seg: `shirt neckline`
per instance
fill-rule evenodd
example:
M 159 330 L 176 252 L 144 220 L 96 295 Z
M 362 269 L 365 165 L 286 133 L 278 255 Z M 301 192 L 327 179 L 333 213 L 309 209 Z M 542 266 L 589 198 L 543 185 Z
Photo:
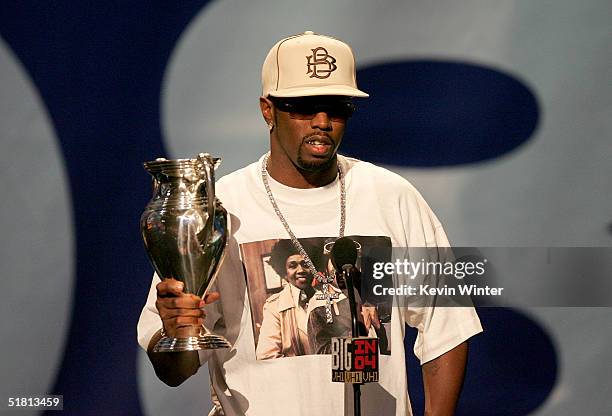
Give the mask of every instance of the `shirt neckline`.
M 318 205 L 328 203 L 333 200 L 340 201 L 340 182 L 337 174 L 333 181 L 326 185 L 314 188 L 294 188 L 283 184 L 277 181 L 268 174 L 268 181 L 272 194 L 277 202 L 281 201 L 285 204 L 300 205 Z M 261 176 L 261 171 L 264 155 L 259 160 L 257 164 L 256 181 L 261 189 L 266 193 Z M 345 166 L 343 158 L 338 154 L 339 162 Z M 345 177 L 345 184 L 348 193 L 348 177 Z M 346 168 L 342 170 L 346 173 Z

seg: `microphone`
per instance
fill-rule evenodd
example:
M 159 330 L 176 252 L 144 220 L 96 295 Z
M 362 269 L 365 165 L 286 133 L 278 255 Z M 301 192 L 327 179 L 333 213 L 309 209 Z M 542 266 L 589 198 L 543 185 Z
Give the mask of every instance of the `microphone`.
M 332 382 L 352 383 L 353 387 L 356 415 L 361 413 L 356 409 L 360 409 L 360 385 L 365 383 L 378 382 L 379 378 L 379 363 L 378 359 L 379 347 L 379 338 L 368 338 L 359 334 L 354 286 L 360 291 L 360 272 L 355 265 L 357 260 L 358 254 L 357 244 L 351 239 L 347 237 L 343 237 L 336 240 L 331 250 L 331 260 L 338 276 L 342 275 L 346 285 L 352 320 L 351 337 L 335 337 L 331 338 L 332 374 Z
M 331 250 L 332 263 L 335 269 L 339 271 L 343 269 L 345 265 L 349 265 L 354 267 L 356 263 L 358 254 L 357 250 L 357 246 L 355 242 L 351 239 L 347 237 L 343 237 L 336 240 Z
M 342 237 L 335 241 L 331 251 L 332 262 L 337 272 L 337 276 L 342 276 L 346 285 L 352 321 L 352 337 L 358 337 L 359 335 L 355 297 L 354 290 L 354 276 L 359 273 L 355 266 L 357 258 L 357 247 L 354 241 L 347 237 Z
M 357 290 L 357 291 L 361 297 L 361 278 L 359 270 L 355 266 L 358 256 L 357 244 L 351 239 L 347 237 L 343 237 L 336 240 L 331 250 L 331 257 L 332 263 L 338 275 L 343 274 L 345 279 L 344 283 L 348 286 L 350 280 L 352 280 L 352 284 Z

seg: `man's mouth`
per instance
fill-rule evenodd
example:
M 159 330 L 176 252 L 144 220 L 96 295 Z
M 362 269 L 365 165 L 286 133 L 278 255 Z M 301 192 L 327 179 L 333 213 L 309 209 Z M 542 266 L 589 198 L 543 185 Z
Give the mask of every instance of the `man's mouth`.
M 332 141 L 325 136 L 320 136 L 316 135 L 308 138 L 305 142 L 306 146 L 310 152 L 316 155 L 322 155 L 327 153 L 332 147 Z

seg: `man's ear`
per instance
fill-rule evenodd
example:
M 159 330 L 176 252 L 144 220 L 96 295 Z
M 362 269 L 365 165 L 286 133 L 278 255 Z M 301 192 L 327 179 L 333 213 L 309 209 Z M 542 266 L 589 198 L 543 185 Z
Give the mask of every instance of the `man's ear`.
M 272 102 L 268 98 L 261 96 L 259 100 L 260 104 L 260 109 L 263 117 L 270 130 L 272 130 L 274 123 L 274 108 Z

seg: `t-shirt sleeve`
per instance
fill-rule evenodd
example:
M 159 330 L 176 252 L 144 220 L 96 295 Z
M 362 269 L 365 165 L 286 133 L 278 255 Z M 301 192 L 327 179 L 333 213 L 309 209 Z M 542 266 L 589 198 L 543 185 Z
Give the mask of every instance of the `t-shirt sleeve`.
M 406 323 L 410 326 L 416 328 L 418 333 L 414 346 L 414 353 L 422 364 L 434 359 L 457 346 L 471 337 L 483 331 L 480 321 L 475 309 L 470 306 L 436 306 L 436 302 L 434 302 L 400 308 Z M 406 249 L 410 251 L 413 247 L 419 247 L 419 259 L 423 254 L 428 257 L 447 256 L 450 252 L 448 248 L 450 244 L 441 224 L 433 212 L 419 194 L 411 208 L 418 212 L 420 227 L 415 235 L 413 226 L 411 236 L 407 239 L 412 247 Z
M 414 345 L 414 353 L 422 364 L 435 359 L 483 330 L 475 310 L 471 307 L 422 307 L 420 308 L 410 308 L 407 312 L 407 323 L 419 331 Z

